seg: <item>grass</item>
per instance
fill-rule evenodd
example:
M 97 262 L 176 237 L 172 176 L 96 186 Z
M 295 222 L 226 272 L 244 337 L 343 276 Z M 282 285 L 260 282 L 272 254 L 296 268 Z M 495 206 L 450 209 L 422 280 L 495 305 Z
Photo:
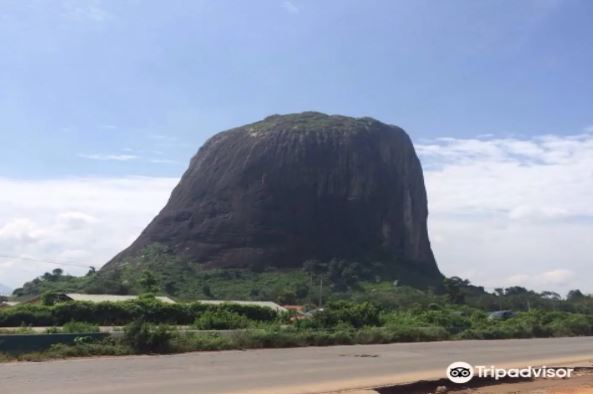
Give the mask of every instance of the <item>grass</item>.
M 138 348 L 128 343 L 126 339 L 109 339 L 93 343 L 82 343 L 71 345 L 58 344 L 45 351 L 16 355 L 0 354 L 0 362 L 17 361 L 39 361 L 77 357 L 104 356 L 113 356 L 154 353 L 180 353 L 196 351 L 214 351 L 238 349 L 275 348 L 286 348 L 297 347 L 387 343 L 406 341 L 430 341 L 447 339 L 444 332 L 437 330 L 397 330 L 379 327 L 369 327 L 357 330 L 350 329 L 329 331 L 325 330 L 301 330 L 281 329 L 277 328 L 240 330 L 226 335 L 215 333 L 184 333 L 172 331 L 166 339 L 166 345 L 155 351 L 151 351 L 144 348 Z
M 62 328 L 57 332 L 68 333 L 96 333 L 100 332 L 99 326 L 97 325 L 84 322 L 70 321 L 62 326 Z
M 93 343 L 80 343 L 73 345 L 58 344 L 51 346 L 48 350 L 21 354 L 12 354 L 0 353 L 0 362 L 21 361 L 37 362 L 55 359 L 63 359 L 77 357 L 112 356 L 119 356 L 136 354 L 132 348 L 118 341 L 109 340 Z
M 25 326 L 24 326 L 14 329 L 1 329 L 0 327 L 0 335 L 13 335 L 32 334 L 36 332 L 30 327 L 26 326 Z

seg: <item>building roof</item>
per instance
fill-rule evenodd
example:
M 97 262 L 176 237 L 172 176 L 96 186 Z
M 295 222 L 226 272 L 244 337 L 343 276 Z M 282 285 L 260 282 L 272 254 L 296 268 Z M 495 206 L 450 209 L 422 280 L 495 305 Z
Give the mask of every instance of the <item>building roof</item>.
M 287 312 L 287 309 L 273 302 L 267 301 L 248 301 L 226 300 L 198 300 L 198 302 L 205 304 L 220 305 L 218 304 L 230 303 L 243 305 L 247 305 L 265 307 L 270 308 L 277 312 Z
M 305 308 L 303 305 L 283 305 L 281 306 L 285 308 L 288 310 L 300 312 L 303 312 Z
M 97 303 L 100 302 L 119 302 L 138 299 L 138 295 L 121 295 L 99 294 L 90 294 L 70 293 L 66 293 L 65 296 L 70 299 L 74 301 L 84 301 Z M 154 298 L 162 302 L 172 304 L 177 303 L 169 297 L 162 296 L 158 296 Z

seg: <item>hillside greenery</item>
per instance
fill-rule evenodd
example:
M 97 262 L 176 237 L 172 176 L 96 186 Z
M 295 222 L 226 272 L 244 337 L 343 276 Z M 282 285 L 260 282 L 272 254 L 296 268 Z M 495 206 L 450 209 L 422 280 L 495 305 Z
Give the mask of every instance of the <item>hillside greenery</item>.
M 379 264 L 371 264 L 334 260 L 328 262 L 310 261 L 304 262 L 302 269 L 282 271 L 272 270 L 257 272 L 250 270 L 226 269 L 206 269 L 169 253 L 162 247 L 155 245 L 147 249 L 139 256 L 126 262 L 120 270 L 95 271 L 92 267 L 85 276 L 77 277 L 65 274 L 59 269 L 43 275 L 15 290 L 15 299 L 25 300 L 40 295 L 44 303 L 52 304 L 52 294 L 59 292 L 79 292 L 95 294 L 137 294 L 150 293 L 169 296 L 179 301 L 191 302 L 202 299 L 251 300 L 275 301 L 280 304 L 298 304 L 312 307 L 322 305 L 332 301 L 347 300 L 355 302 L 369 302 L 387 309 L 406 310 L 416 307 L 426 308 L 432 305 L 465 305 L 485 311 L 503 310 L 526 311 L 536 309 L 541 310 L 593 314 L 593 298 L 575 289 L 563 297 L 551 291 L 536 292 L 517 286 L 496 289 L 491 293 L 460 278 L 443 278 L 441 286 L 420 289 L 409 286 L 407 282 L 394 279 L 402 276 L 400 272 L 387 270 Z
M 322 300 L 334 294 L 364 292 L 364 288 L 371 284 L 392 285 L 396 278 L 400 284 L 428 289 L 432 284 L 435 291 L 439 290 L 441 278 L 430 277 L 420 270 L 409 268 L 414 265 L 382 260 L 379 255 L 376 261 L 363 263 L 336 259 L 325 262 L 313 260 L 303 262 L 302 269 L 209 269 L 175 254 L 162 245 L 154 244 L 144 249 L 137 257 L 129 258 L 117 267 L 96 271 L 92 266 L 86 276 L 78 277 L 64 274 L 60 268 L 36 278 L 14 291 L 15 296 L 24 299 L 56 291 L 98 294 L 140 294 L 148 291 L 168 295 L 180 300 L 215 299 L 268 300 L 286 304 L 318 302 L 321 290 Z

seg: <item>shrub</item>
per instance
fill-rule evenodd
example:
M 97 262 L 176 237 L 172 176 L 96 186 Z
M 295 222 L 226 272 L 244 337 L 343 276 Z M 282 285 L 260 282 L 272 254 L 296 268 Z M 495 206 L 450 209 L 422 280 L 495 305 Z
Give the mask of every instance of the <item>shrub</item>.
M 377 306 L 368 302 L 356 303 L 352 303 L 344 301 L 331 303 L 322 311 L 316 313 L 310 321 L 304 321 L 300 323 L 302 327 L 323 328 L 331 328 L 336 327 L 340 323 L 348 325 L 355 328 L 360 328 L 364 326 L 377 326 L 381 325 L 380 310 Z
M 16 307 L 0 309 L 0 327 L 15 327 L 25 325 L 25 326 L 29 325 L 48 326 L 54 325 L 54 320 L 51 311 L 52 311 L 51 307 L 40 305 L 20 305 Z
M 65 324 L 64 324 L 62 328 L 62 332 L 67 333 L 97 333 L 100 331 L 98 326 L 93 324 L 83 322 L 71 321 Z
M 207 330 L 243 329 L 249 326 L 250 322 L 246 317 L 237 313 L 222 309 L 223 310 L 209 310 L 201 314 L 195 321 L 193 325 L 196 329 Z
M 41 353 L 47 358 L 87 357 L 92 356 L 107 355 L 114 356 L 131 354 L 133 349 L 111 339 L 107 339 L 97 342 L 89 342 L 85 340 L 80 340 L 75 343 L 75 345 L 53 344 L 47 352 Z M 84 339 L 89 337 L 80 337 Z
M 553 319 L 546 325 L 551 335 L 556 337 L 567 336 L 590 335 L 593 333 L 593 326 L 592 319 L 590 316 L 575 314 L 563 314 L 555 319 Z
M 73 302 L 59 303 L 53 306 L 25 304 L 10 308 L 0 309 L 0 327 L 13 327 L 22 325 L 43 326 L 60 326 L 71 321 L 81 321 L 101 325 L 124 325 L 136 320 L 141 319 L 148 322 L 184 325 L 192 324 L 196 317 L 207 311 L 226 311 L 238 314 L 250 320 L 265 322 L 277 320 L 278 314 L 270 308 L 248 305 L 231 304 L 207 305 L 199 303 L 183 304 L 171 304 L 163 303 L 153 297 L 144 297 L 136 300 L 121 302 L 103 302 L 99 303 L 81 302 Z
M 242 346 L 237 346 L 237 343 L 227 336 L 223 336 L 213 333 L 206 333 L 194 334 L 176 335 L 171 342 L 171 350 L 184 352 L 201 350 L 206 351 L 234 349 Z
M 125 329 L 124 334 L 124 342 L 137 352 L 144 353 L 165 353 L 170 351 L 171 347 L 171 340 L 174 336 L 169 327 L 162 325 L 156 325 L 140 320 L 136 320 L 128 325 Z
M 272 309 L 267 307 L 263 307 L 255 305 L 247 305 L 228 303 L 225 303 L 217 305 L 208 305 L 206 310 L 224 310 L 232 312 L 244 316 L 250 320 L 265 322 L 269 322 L 273 321 L 278 317 L 278 313 Z

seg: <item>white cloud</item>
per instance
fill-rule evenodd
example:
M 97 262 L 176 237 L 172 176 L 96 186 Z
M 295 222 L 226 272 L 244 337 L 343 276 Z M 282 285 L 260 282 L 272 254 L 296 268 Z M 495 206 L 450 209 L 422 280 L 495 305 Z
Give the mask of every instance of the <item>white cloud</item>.
M 296 6 L 296 5 L 293 1 L 287 0 L 286 0 L 282 2 L 282 6 L 285 10 L 289 12 L 289 13 L 296 14 L 300 12 L 300 8 Z
M 32 244 L 37 242 L 45 233 L 42 229 L 38 228 L 32 220 L 27 218 L 14 218 L 7 221 L 4 225 L 0 227 L 0 242 L 2 241 L 17 242 L 25 244 Z
M 430 232 L 439 265 L 445 274 L 464 276 L 478 284 L 494 287 L 511 284 L 529 286 L 540 290 L 547 289 L 563 291 L 577 287 L 593 293 L 593 288 L 587 279 L 593 272 L 593 262 L 588 245 L 593 244 L 593 205 L 590 201 L 593 194 L 593 133 L 586 130 L 581 134 L 569 136 L 545 135 L 532 138 L 441 139 L 417 145 L 417 149 L 425 168 L 430 214 L 429 220 Z
M 555 269 L 557 270 L 548 271 L 538 275 L 536 279 L 540 281 L 545 285 L 562 285 L 566 283 L 574 277 L 574 272 L 564 269 Z
M 522 274 L 515 274 L 505 279 L 505 281 L 503 282 L 500 287 L 504 287 L 502 285 L 513 286 L 525 286 L 528 281 L 529 281 L 530 277 L 530 275 Z
M 56 223 L 60 228 L 67 229 L 81 229 L 87 226 L 95 224 L 99 222 L 99 220 L 93 216 L 82 212 L 74 212 L 66 212 L 58 214 L 56 219 Z
M 519 274 L 513 275 L 507 278 L 501 283 L 501 287 L 506 286 L 521 286 L 531 288 L 542 288 L 567 286 L 574 277 L 575 273 L 572 271 L 564 269 L 556 269 L 554 270 L 533 274 Z
M 124 178 L 84 178 L 28 181 L 0 178 L 0 266 L 0 283 L 18 288 L 23 282 L 59 266 L 42 262 L 66 262 L 62 268 L 73 274 L 83 274 L 90 265 L 99 267 L 132 242 L 164 205 L 171 191 L 178 180 L 174 178 L 159 178 L 128 177 Z
M 78 154 L 77 156 L 81 158 L 92 160 L 103 161 L 118 161 L 122 162 L 136 160 L 142 159 L 141 158 L 140 154 L 143 154 L 147 152 L 135 152 L 138 154 L 133 154 L 134 150 L 130 148 L 124 148 L 121 150 L 127 153 L 121 154 Z M 143 160 L 144 162 L 156 164 L 162 164 L 177 165 L 182 164 L 181 161 L 163 158 L 152 158 L 150 159 Z M 160 151 L 153 151 L 149 153 L 153 153 L 157 155 L 161 155 L 164 154 Z
M 90 21 L 98 23 L 104 22 L 112 17 L 101 4 L 102 2 L 98 0 L 87 0 L 83 1 L 69 0 L 62 3 L 63 8 L 62 11 L 63 18 L 77 22 L 83 22 Z
M 172 164 L 177 165 L 182 164 L 182 163 L 176 160 L 164 159 L 152 159 L 148 162 L 155 164 Z
M 135 155 L 127 154 L 79 154 L 76 156 L 83 158 L 92 160 L 107 161 L 128 161 L 138 159 L 139 157 Z

